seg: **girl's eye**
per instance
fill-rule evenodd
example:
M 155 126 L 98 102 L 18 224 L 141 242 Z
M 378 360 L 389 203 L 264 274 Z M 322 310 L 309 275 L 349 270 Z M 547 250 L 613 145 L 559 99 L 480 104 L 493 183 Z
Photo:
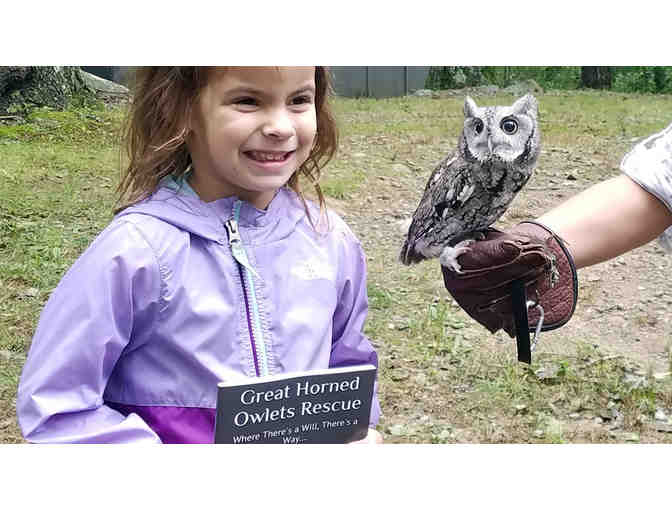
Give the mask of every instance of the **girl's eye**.
M 292 99 L 292 104 L 298 105 L 301 104 L 308 104 L 312 103 L 312 97 L 308 95 L 302 95 L 296 97 Z
M 251 97 L 242 97 L 234 100 L 234 104 L 240 105 L 251 106 L 257 106 L 257 100 Z

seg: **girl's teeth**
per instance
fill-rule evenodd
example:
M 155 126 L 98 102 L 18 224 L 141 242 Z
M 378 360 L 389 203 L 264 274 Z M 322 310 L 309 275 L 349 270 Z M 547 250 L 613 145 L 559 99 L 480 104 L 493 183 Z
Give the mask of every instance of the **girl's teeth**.
M 252 151 L 251 154 L 254 159 L 265 161 L 281 161 L 285 159 L 285 154 L 274 154 Z

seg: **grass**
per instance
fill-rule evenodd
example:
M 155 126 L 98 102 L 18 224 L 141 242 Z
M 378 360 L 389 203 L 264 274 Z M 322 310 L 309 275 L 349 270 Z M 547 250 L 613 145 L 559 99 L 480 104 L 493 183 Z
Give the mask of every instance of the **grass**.
M 445 443 L 466 442 L 672 442 L 672 435 L 654 431 L 651 426 L 656 409 L 672 409 L 672 386 L 669 378 L 658 380 L 625 357 L 612 357 L 578 339 L 573 350 L 561 354 L 536 353 L 531 366 L 516 363 L 511 339 L 486 334 L 454 304 L 428 264 L 402 268 L 395 260 L 400 236 L 397 223 L 414 207 L 428 170 L 454 147 L 461 127 L 463 96 L 441 98 L 337 99 L 333 104 L 341 129 L 341 150 L 325 171 L 322 187 L 328 197 L 336 202 L 363 243 L 368 256 L 370 313 L 365 330 L 379 350 L 382 417 L 380 427 L 389 442 Z M 21 442 L 15 418 L 14 403 L 19 376 L 42 305 L 69 266 L 111 218 L 119 166 L 119 129 L 124 109 L 89 106 L 58 112 L 38 109 L 22 124 L 0 124 L 0 319 L 0 442 Z M 546 94 L 540 97 L 543 144 L 556 159 L 540 163 L 539 174 L 550 178 L 569 170 L 590 173 L 587 180 L 599 180 L 612 171 L 633 140 L 665 127 L 672 109 L 672 97 L 579 92 Z M 515 97 L 501 95 L 476 98 L 478 104 L 511 104 Z M 668 347 L 668 364 L 672 371 L 672 356 Z

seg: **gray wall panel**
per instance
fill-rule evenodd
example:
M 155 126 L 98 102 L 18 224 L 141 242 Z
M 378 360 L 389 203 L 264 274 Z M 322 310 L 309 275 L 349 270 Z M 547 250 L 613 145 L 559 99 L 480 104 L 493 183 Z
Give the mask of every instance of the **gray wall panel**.
M 378 98 L 402 96 L 424 87 L 426 78 L 430 67 L 412 66 L 349 66 L 337 67 L 331 67 L 334 84 L 334 90 L 337 95 L 348 97 L 373 97 Z

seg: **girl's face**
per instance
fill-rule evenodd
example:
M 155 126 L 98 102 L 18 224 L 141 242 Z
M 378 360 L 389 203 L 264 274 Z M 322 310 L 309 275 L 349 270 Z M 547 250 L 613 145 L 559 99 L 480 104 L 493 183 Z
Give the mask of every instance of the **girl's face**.
M 283 186 L 307 158 L 313 146 L 316 133 L 315 87 L 315 67 L 234 67 L 213 75 L 193 109 L 187 143 L 192 158 L 193 174 L 190 183 L 203 201 L 210 201 L 234 195 L 251 203 L 259 209 L 265 209 L 279 187 Z

